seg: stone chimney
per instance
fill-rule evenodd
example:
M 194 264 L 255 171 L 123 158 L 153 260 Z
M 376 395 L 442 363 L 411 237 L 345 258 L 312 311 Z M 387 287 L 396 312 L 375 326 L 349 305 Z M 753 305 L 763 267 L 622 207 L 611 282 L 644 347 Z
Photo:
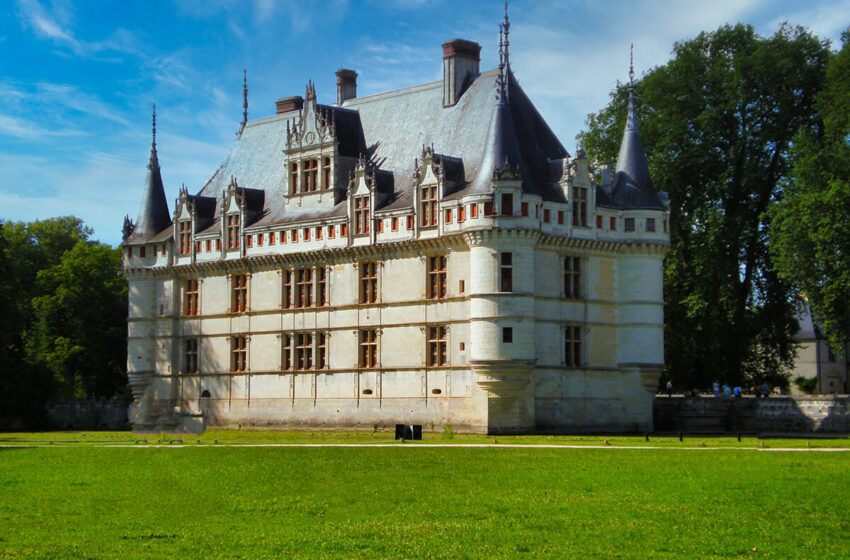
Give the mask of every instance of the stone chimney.
M 354 70 L 346 69 L 340 69 L 336 72 L 337 82 L 337 103 L 341 106 L 345 100 L 356 98 L 356 81 L 358 74 Z
M 452 39 L 442 44 L 443 52 L 443 106 L 447 107 L 455 105 L 471 82 L 479 72 L 480 52 L 481 48 L 479 44 L 471 41 L 460 39 Z
M 295 110 L 300 110 L 303 106 L 303 98 L 300 96 L 292 96 L 276 100 L 276 114 L 279 114 Z

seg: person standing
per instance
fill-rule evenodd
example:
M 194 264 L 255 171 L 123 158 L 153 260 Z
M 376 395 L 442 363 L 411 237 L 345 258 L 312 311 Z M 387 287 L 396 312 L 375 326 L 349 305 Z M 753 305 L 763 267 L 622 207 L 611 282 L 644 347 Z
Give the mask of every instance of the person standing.
M 720 385 L 718 381 L 715 381 L 712 385 L 714 396 L 717 397 L 720 395 Z
M 672 397 L 673 385 L 671 380 L 668 380 L 666 384 L 666 388 L 668 395 L 668 397 Z

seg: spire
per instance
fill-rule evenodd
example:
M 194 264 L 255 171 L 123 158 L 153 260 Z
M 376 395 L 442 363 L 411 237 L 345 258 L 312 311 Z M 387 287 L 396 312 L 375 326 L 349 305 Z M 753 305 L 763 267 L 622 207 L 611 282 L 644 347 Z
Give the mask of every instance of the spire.
M 516 131 L 507 93 L 510 72 L 503 72 L 497 77 L 495 85 L 495 101 L 479 167 L 472 183 L 473 192 L 491 192 L 494 175 L 509 171 L 513 173 L 518 178 L 525 180 L 528 176 L 524 167 L 524 162 L 521 157 Z
M 172 223 L 164 191 L 160 167 L 158 163 L 156 144 L 156 112 L 154 103 L 152 121 L 152 143 L 145 188 L 137 220 L 128 241 L 140 243 L 146 241 L 151 237 L 167 228 Z
M 629 72 L 630 80 L 628 110 L 624 132 L 617 161 L 616 172 L 611 192 L 611 197 L 614 203 L 624 208 L 638 208 L 663 209 L 663 206 L 653 186 L 638 127 L 634 102 L 634 85 L 633 54 Z
M 247 75 L 247 70 L 243 68 L 243 114 L 242 127 L 244 128 L 247 122 L 248 110 L 248 98 Z
M 500 26 L 503 31 L 504 39 L 503 45 L 504 51 L 503 65 L 508 67 L 510 66 L 509 55 L 509 49 L 510 45 L 509 36 L 509 32 L 510 24 L 508 16 L 508 1 L 506 0 L 505 3 L 505 10 L 504 23 Z

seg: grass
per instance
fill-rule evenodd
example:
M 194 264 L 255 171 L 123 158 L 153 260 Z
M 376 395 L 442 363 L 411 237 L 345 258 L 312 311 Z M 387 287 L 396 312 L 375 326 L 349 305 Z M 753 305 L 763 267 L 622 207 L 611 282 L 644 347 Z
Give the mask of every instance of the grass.
M 735 449 L 706 452 L 675 449 L 643 450 L 427 447 L 427 442 L 443 442 L 439 434 L 429 435 L 424 444 L 398 444 L 399 448 L 291 447 L 237 447 L 231 443 L 325 441 L 388 442 L 391 434 L 300 432 L 209 432 L 187 447 L 173 448 L 127 443 L 128 450 L 90 442 L 136 439 L 129 433 L 3 434 L 0 439 L 18 438 L 19 444 L 0 450 L 0 557 L 7 558 L 512 558 L 521 557 L 560 558 L 845 558 L 850 556 L 850 517 L 847 513 L 848 453 L 772 453 Z M 531 438 L 518 441 L 602 442 L 588 438 Z M 729 446 L 760 446 L 760 442 L 705 440 Z M 493 441 L 482 436 L 456 436 L 453 443 Z M 643 438 L 608 438 L 612 446 L 643 442 Z M 81 442 L 28 447 L 26 440 L 57 441 Z

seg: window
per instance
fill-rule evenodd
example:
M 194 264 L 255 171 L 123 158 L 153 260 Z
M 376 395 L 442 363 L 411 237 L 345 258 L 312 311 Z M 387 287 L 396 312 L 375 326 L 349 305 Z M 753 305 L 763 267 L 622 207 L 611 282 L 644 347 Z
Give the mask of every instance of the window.
M 178 221 L 178 231 L 179 249 L 180 255 L 188 255 L 191 251 L 191 223 L 187 220 Z
M 359 331 L 359 345 L 360 349 L 359 356 L 359 367 L 364 368 L 377 368 L 377 329 L 364 329 Z
M 248 294 L 247 279 L 247 274 L 235 274 L 231 276 L 232 286 L 232 295 L 231 312 L 236 313 L 243 313 L 247 311 L 247 298 Z
M 336 230 L 335 226 L 328 226 L 328 237 L 332 239 L 335 238 Z
M 391 230 L 393 231 L 397 231 L 398 229 L 398 219 L 397 217 L 393 217 L 391 220 Z
M 235 336 L 231 338 L 231 372 L 238 373 L 247 371 L 247 336 Z
M 546 224 L 547 223 L 550 221 L 550 210 L 548 209 L 544 209 L 544 215 L 543 220 Z
M 500 253 L 500 279 L 499 290 L 502 292 L 512 292 L 512 253 L 508 252 Z
M 446 209 L 445 212 L 445 223 L 447 224 L 451 224 L 452 222 L 452 215 L 453 211 L 450 209 Z
M 211 240 L 207 240 L 205 244 L 206 249 L 205 249 L 207 253 L 211 252 L 212 248 Z
M 316 346 L 317 352 L 315 364 L 316 369 L 327 369 L 327 334 L 322 332 L 316 334 Z
M 667 218 L 664 218 L 663 221 L 663 231 L 664 233 L 668 233 L 668 222 Z
M 656 231 L 655 220 L 654 218 L 647 218 L 646 221 L 646 231 L 649 232 L 654 232 Z
M 345 224 L 341 224 L 340 229 L 340 236 L 343 237 L 347 237 L 348 235 L 348 225 L 344 223 Z
M 580 282 L 580 277 L 581 261 L 580 257 L 572 256 L 566 256 L 564 259 L 564 290 L 565 298 L 572 299 L 577 299 L 581 297 Z
M 228 249 L 239 249 L 239 214 L 230 214 L 226 216 L 226 228 L 225 232 L 226 236 Z
M 572 214 L 573 226 L 587 226 L 587 208 L 588 188 L 575 186 L 572 189 L 573 201 Z
M 313 361 L 312 356 L 312 335 L 309 333 L 297 333 L 294 335 L 295 343 L 295 351 L 294 370 L 307 370 L 312 368 Z
M 461 205 L 458 209 L 458 222 L 461 223 L 465 221 L 465 207 Z
M 503 193 L 501 196 L 501 214 L 505 216 L 509 216 L 513 215 L 513 194 Z
M 484 205 L 484 216 L 491 216 L 495 215 L 494 207 L 493 202 L 485 202 Z
M 309 159 L 302 162 L 303 170 L 303 179 L 302 192 L 314 192 L 318 190 L 318 159 Z
M 407 216 L 407 230 L 413 230 L 414 228 L 414 217 L 412 216 Z
M 201 253 L 202 249 L 202 244 L 199 240 L 195 245 L 196 249 L 195 253 Z M 144 256 L 143 254 L 142 256 Z
M 287 241 L 286 231 L 281 231 L 279 234 L 280 243 L 285 244 Z
M 354 201 L 355 235 L 364 235 L 369 233 L 369 219 L 368 196 L 355 197 Z
M 291 242 L 297 242 L 298 240 L 298 231 L 295 229 L 294 229 L 290 231 Z
M 289 180 L 290 194 L 293 195 L 298 193 L 298 163 L 294 162 L 290 164 L 290 173 Z
M 319 227 L 316 227 L 316 238 L 318 239 L 322 239 L 323 237 L 323 229 L 320 225 Z
M 311 233 L 310 228 L 304 228 L 303 231 L 303 237 L 305 241 L 309 241 L 311 237 Z
M 437 186 L 421 187 L 421 226 L 424 227 L 436 226 L 438 217 L 437 210 Z
M 374 262 L 361 262 L 359 266 L 360 270 L 360 303 L 377 303 L 377 264 Z
M 276 241 L 276 234 L 272 232 L 271 234 L 270 232 L 268 236 L 269 240 L 269 245 L 275 245 Z
M 222 247 L 221 243 L 221 239 L 216 239 L 216 249 L 217 251 L 221 251 L 221 247 Z
M 184 340 L 184 366 L 183 373 L 190 374 L 194 374 L 198 373 L 198 339 L 192 338 Z
M 558 211 L 558 224 L 564 224 L 564 212 L 562 211 Z
M 312 270 L 308 268 L 304 268 L 295 270 L 295 298 L 294 307 L 299 308 L 304 308 L 312 306 Z
M 434 367 L 437 366 L 443 366 L 447 364 L 447 349 L 446 334 L 447 328 L 444 326 L 434 326 L 428 328 L 428 366 Z
M 465 291 L 465 282 L 464 280 L 460 280 L 459 283 L 459 293 L 464 293 Z
M 596 218 L 596 228 L 598 229 L 602 229 L 603 227 L 603 218 L 601 215 L 597 215 Z
M 141 246 L 139 249 L 139 256 L 142 258 L 144 258 L 146 254 L 146 248 L 145 246 Z
M 526 202 L 522 202 L 521 205 L 521 214 L 524 218 L 528 216 L 528 203 Z
M 282 308 L 288 308 L 292 307 L 292 303 L 294 290 L 293 281 L 294 275 L 292 271 L 288 270 L 283 272 L 283 283 Z
M 581 327 L 577 326 L 567 326 L 565 329 L 565 364 L 567 368 L 575 368 L 582 366 L 582 350 Z
M 633 218 L 625 218 L 624 231 L 629 232 L 634 232 L 635 230 L 635 219 Z
M 478 216 L 478 205 L 476 204 L 470 204 L 470 214 L 471 218 L 477 218 Z
M 326 190 L 331 188 L 331 161 L 330 157 L 325 156 L 323 160 L 323 170 L 322 187 Z
M 292 369 L 292 336 L 289 334 L 283 334 L 281 338 L 282 348 L 281 365 L 281 369 L 285 371 Z
M 609 220 L 609 229 L 612 231 L 616 231 L 616 218 L 614 217 L 610 217 Z
M 428 257 L 428 299 L 445 299 L 447 296 L 447 285 L 446 272 L 447 256 L 436 256 Z
M 250 235 L 246 237 L 246 244 L 247 248 L 252 248 L 253 246 L 253 236 L 250 236 Z
M 322 267 L 317 270 L 317 306 L 328 306 L 327 287 L 327 268 Z
M 512 327 L 502 327 L 502 343 L 513 343 L 513 334 Z
M 383 220 L 378 220 L 377 219 L 376 224 L 377 233 L 383 233 Z
M 186 280 L 184 296 L 184 315 L 189 316 L 196 316 L 199 312 L 199 281 L 195 278 Z

